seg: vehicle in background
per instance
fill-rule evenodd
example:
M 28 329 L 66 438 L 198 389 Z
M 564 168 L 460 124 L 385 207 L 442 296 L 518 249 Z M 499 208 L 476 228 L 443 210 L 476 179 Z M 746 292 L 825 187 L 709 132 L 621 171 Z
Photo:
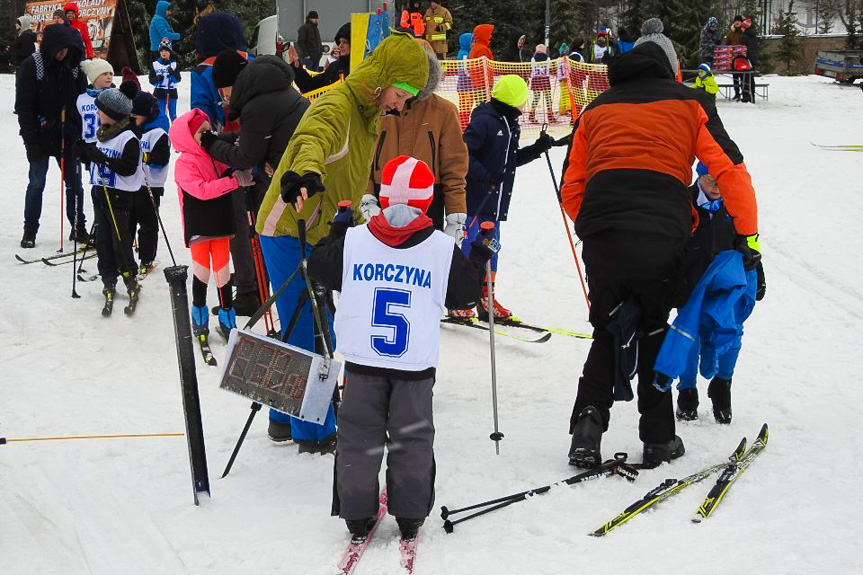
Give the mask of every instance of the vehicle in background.
M 278 32 L 278 16 L 274 15 L 263 19 L 256 25 L 249 43 L 249 53 L 256 56 L 261 55 L 276 55 L 282 57 L 286 44 L 281 36 Z
M 853 83 L 855 79 L 863 78 L 863 51 L 857 50 L 847 50 L 843 51 L 819 51 L 817 55 L 815 71 L 816 74 L 833 78 L 840 82 Z

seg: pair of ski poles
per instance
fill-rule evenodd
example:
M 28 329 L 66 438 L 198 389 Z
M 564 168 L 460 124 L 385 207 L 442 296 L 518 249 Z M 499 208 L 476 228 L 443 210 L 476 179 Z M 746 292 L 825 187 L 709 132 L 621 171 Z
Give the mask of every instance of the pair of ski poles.
M 450 509 L 445 506 L 441 507 L 441 517 L 444 521 L 443 529 L 448 533 L 453 533 L 456 525 L 506 507 L 515 503 L 526 500 L 532 496 L 546 493 L 556 486 L 573 485 L 616 475 L 621 476 L 631 482 L 635 481 L 638 475 L 638 471 L 626 463 L 627 453 L 616 453 L 613 459 L 604 463 L 599 467 L 573 476 L 549 485 L 523 491 L 509 495 L 460 508 Z M 473 510 L 480 510 L 465 517 L 453 520 L 449 518 L 454 515 Z

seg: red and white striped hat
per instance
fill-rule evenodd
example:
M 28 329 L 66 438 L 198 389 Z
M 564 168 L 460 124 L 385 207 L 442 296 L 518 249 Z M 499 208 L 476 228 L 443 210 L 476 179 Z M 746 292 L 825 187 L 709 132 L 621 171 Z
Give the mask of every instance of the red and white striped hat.
M 424 214 L 432 203 L 434 188 L 434 175 L 426 163 L 413 157 L 403 155 L 395 158 L 386 163 L 381 173 L 381 186 L 379 196 L 379 203 L 383 209 L 395 204 L 404 204 L 421 209 Z

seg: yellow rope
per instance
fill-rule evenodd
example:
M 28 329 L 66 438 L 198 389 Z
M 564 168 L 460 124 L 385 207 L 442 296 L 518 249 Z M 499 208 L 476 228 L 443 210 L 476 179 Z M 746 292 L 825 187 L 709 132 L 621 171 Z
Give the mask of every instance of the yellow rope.
M 52 441 L 84 439 L 103 439 L 126 438 L 141 438 L 164 437 L 180 437 L 186 435 L 183 433 L 156 433 L 154 434 L 126 434 L 104 435 L 80 436 L 37 437 L 31 438 L 12 438 L 10 439 L 0 438 L 0 445 L 4 442 L 9 442 Z

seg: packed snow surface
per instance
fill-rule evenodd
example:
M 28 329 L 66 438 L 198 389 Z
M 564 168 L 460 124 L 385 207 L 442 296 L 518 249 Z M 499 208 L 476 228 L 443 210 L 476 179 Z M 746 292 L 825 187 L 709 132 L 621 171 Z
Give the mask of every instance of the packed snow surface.
M 447 536 L 438 515 L 439 506 L 459 507 L 560 480 L 577 473 L 567 463 L 569 415 L 589 342 L 556 335 L 546 344 L 528 344 L 497 337 L 500 427 L 506 436 L 496 457 L 493 444 L 488 336 L 477 330 L 443 326 L 435 405 L 437 480 L 436 508 L 421 531 L 417 574 L 638 573 L 861 573 L 859 482 L 863 471 L 859 416 L 860 332 L 863 316 L 860 154 L 821 150 L 810 143 L 862 144 L 863 93 L 818 77 L 769 78 L 771 101 L 748 105 L 719 101 L 720 116 L 744 155 L 758 194 L 761 241 L 769 290 L 749 321 L 734 382 L 734 422 L 725 428 L 713 423 L 703 381 L 700 421 L 677 425 L 688 450 L 683 458 L 641 475 L 633 485 L 618 477 L 562 488 L 464 524 Z M 275 445 L 266 438 L 266 415 L 260 414 L 229 477 L 218 479 L 249 411 L 249 401 L 218 389 L 219 370 L 205 366 L 195 351 L 213 498 L 199 508 L 193 505 L 186 443 L 183 437 L 9 443 L 0 447 L 0 574 L 289 573 L 316 575 L 332 574 L 348 538 L 343 522 L 330 516 L 333 458 L 297 454 L 295 445 Z M 100 282 L 77 285 L 82 299 L 71 299 L 71 266 L 20 265 L 12 255 L 45 256 L 59 248 L 59 170 L 51 166 L 36 250 L 19 249 L 27 165 L 13 110 L 14 77 L 0 76 L 0 126 L 6 142 L 0 160 L 5 188 L 0 224 L 0 272 L 2 276 L 0 435 L 8 438 L 182 432 L 184 428 L 169 295 L 161 269 L 146 280 L 138 311 L 131 320 L 122 314 L 125 294 L 120 294 L 113 318 L 101 318 Z M 499 300 L 527 321 L 588 332 L 586 308 L 544 159 L 519 169 L 510 220 L 502 226 Z M 731 491 L 716 513 L 700 526 L 689 521 L 713 479 L 688 489 L 601 539 L 586 536 L 666 478 L 681 477 L 727 457 L 745 434 L 752 442 L 763 422 L 770 423 L 770 444 Z M 357 569 L 358 574 L 399 573 L 396 522 L 388 516 Z M 603 446 L 605 457 L 622 450 L 640 461 L 636 405 L 617 404 Z M 182 240 L 176 191 L 170 183 L 161 209 L 171 243 L 182 264 L 190 261 Z M 566 151 L 557 147 L 550 156 L 558 174 Z M 225 348 L 214 331 L 213 350 L 220 360 Z M 169 255 L 160 239 L 161 268 L 169 266 Z M 95 259 L 84 265 L 95 274 Z

